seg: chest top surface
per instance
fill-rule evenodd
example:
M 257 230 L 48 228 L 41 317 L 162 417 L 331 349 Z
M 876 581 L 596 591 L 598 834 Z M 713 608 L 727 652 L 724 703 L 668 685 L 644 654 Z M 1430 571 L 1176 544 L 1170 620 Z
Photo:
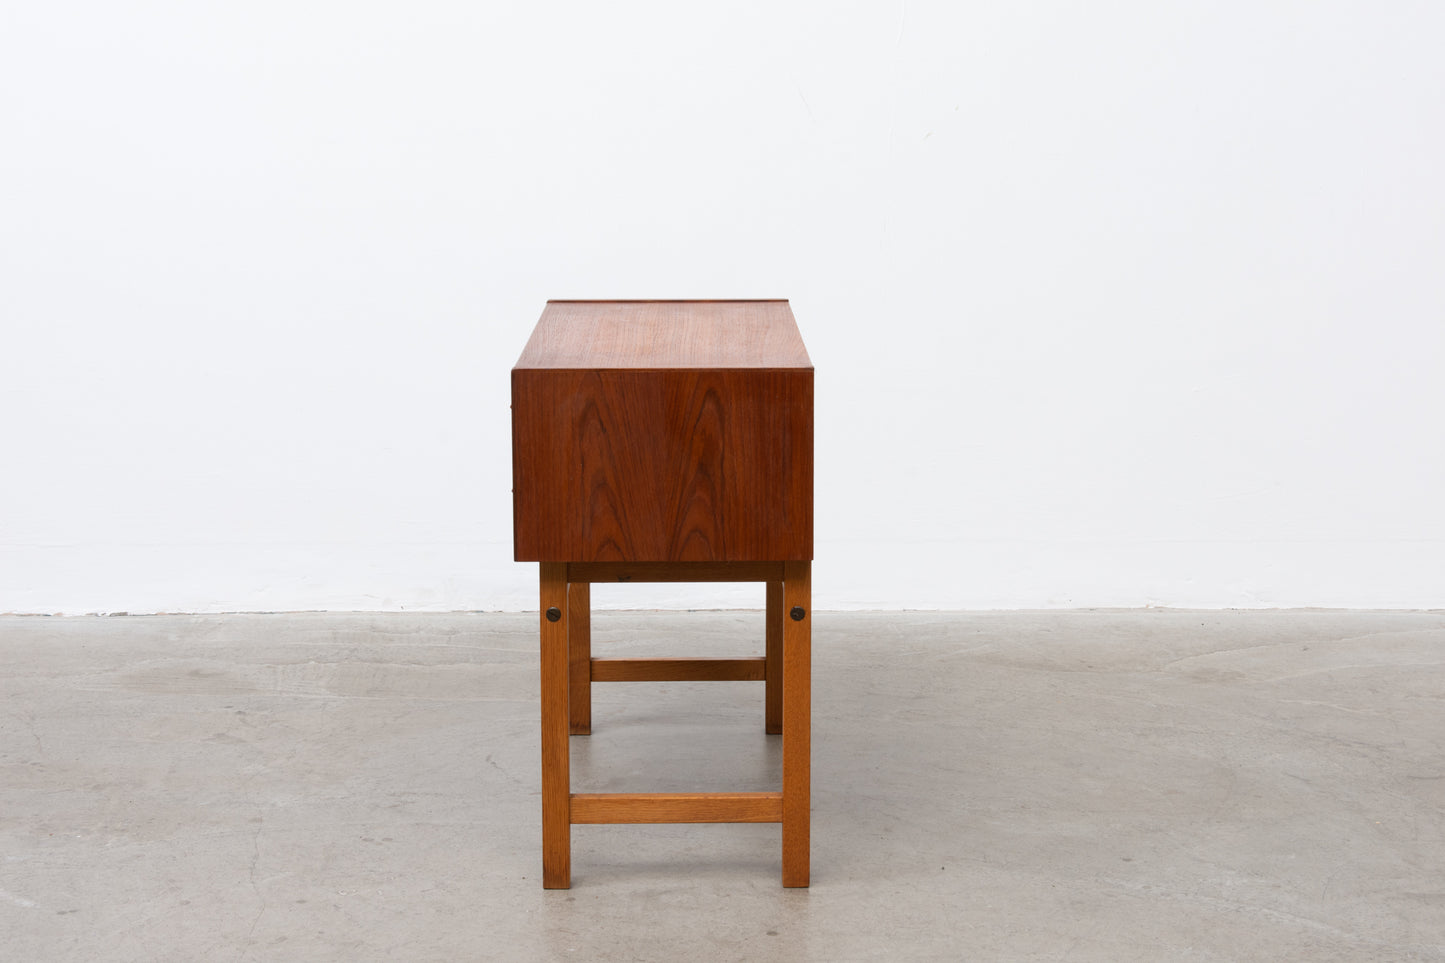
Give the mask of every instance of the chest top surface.
M 811 363 L 787 300 L 647 301 L 553 301 L 549 301 L 515 368 L 520 369 L 635 369 L 812 368 Z

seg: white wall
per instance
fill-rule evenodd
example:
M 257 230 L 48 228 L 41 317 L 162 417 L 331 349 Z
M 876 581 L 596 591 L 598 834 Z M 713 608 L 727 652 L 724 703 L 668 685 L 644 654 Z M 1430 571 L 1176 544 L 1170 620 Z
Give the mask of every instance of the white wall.
M 1426 2 L 1014 3 L 277 3 L 11 3 L 0 21 L 0 460 L 0 612 L 528 608 L 536 567 L 510 562 L 508 373 L 547 297 L 789 296 L 818 369 L 816 602 L 820 607 L 1205 606 L 1445 606 L 1445 5 Z M 605 604 L 723 604 L 759 594 L 732 590 L 607 589 Z

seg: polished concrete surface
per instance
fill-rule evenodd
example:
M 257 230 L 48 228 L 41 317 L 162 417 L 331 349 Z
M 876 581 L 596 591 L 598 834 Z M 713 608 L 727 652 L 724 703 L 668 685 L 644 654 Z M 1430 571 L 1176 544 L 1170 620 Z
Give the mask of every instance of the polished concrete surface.
M 1099 960 L 1445 960 L 1445 612 L 1155 611 L 816 614 L 812 889 L 780 888 L 777 826 L 577 826 L 571 891 L 540 889 L 536 617 L 527 615 L 279 615 L 0 619 L 0 960 Z M 576 791 L 765 789 L 778 782 L 778 738 L 764 736 L 758 683 L 599 685 L 595 735 L 571 739 Z M 760 612 L 597 613 L 598 654 L 757 654 L 763 629 Z

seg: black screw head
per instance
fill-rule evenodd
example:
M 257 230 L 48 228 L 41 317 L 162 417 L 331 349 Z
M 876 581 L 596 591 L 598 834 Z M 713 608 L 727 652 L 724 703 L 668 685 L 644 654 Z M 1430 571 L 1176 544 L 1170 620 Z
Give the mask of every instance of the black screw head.
M 548 608 L 545 613 L 547 620 L 554 623 L 559 621 L 561 617 L 561 610 L 554 606 Z
M 793 621 L 802 621 L 807 613 L 804 608 L 800 606 L 793 606 L 790 611 L 790 616 Z

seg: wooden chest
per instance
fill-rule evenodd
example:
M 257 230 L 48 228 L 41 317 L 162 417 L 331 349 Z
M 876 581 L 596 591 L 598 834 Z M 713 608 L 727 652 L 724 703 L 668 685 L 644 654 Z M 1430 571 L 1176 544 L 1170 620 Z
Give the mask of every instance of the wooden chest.
M 813 552 L 813 368 L 787 300 L 758 301 L 549 301 L 512 374 L 514 546 L 516 561 L 729 562 L 811 560 Z

